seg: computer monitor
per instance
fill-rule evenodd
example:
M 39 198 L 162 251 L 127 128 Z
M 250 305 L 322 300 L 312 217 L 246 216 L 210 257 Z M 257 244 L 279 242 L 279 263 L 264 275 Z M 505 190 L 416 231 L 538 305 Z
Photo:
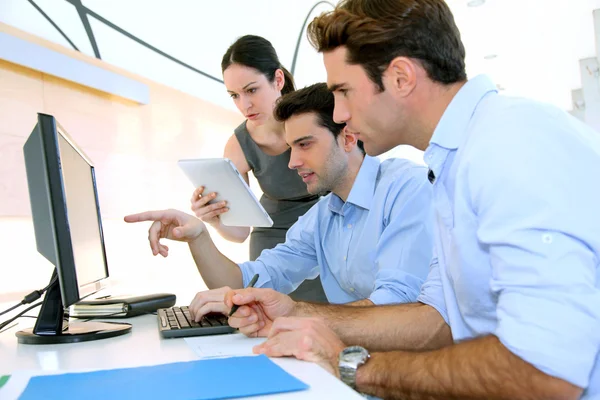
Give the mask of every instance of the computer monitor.
M 23 147 L 37 251 L 55 266 L 39 315 L 33 328 L 16 332 L 19 343 L 34 344 L 67 343 L 93 340 L 112 337 L 127 333 L 132 329 L 130 324 L 88 321 L 84 322 L 69 322 L 69 306 L 105 287 L 108 271 L 100 212 L 93 165 L 89 160 L 51 115 L 38 114 L 38 122 Z

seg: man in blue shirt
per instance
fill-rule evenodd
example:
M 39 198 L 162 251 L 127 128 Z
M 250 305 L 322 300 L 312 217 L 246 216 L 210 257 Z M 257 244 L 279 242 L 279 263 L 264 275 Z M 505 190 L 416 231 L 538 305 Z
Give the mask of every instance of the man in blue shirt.
M 414 302 L 427 275 L 432 254 L 432 231 L 431 186 L 426 180 L 427 168 L 402 159 L 391 159 L 381 162 L 376 158 L 365 156 L 356 134 L 345 131 L 344 125 L 333 122 L 334 97 L 322 82 L 282 97 L 275 111 L 276 118 L 285 124 L 286 140 L 291 147 L 290 166 L 302 176 L 310 193 L 333 192 L 323 198 L 289 229 L 285 243 L 264 251 L 256 261 L 235 264 L 216 249 L 201 221 L 180 211 L 173 210 L 146 213 L 125 217 L 128 222 L 147 220 L 156 221 L 150 229 L 150 242 L 155 254 L 167 255 L 167 250 L 157 241 L 162 237 L 188 241 L 199 271 L 208 287 L 220 289 L 199 293 L 189 308 L 197 319 L 211 310 L 225 312 L 223 298 L 228 289 L 245 287 L 256 273 L 260 274 L 256 287 L 272 288 L 288 294 L 306 279 L 314 278 L 320 273 L 324 290 L 330 303 L 352 303 L 356 305 L 372 305 Z
M 226 294 L 226 305 L 254 304 L 262 307 L 240 307 L 229 322 L 247 334 L 269 334 L 269 340 L 255 350 L 271 356 L 294 356 L 321 364 L 357 390 L 383 398 L 567 399 L 600 399 L 600 187 L 594 178 L 600 171 L 600 134 L 553 106 L 498 95 L 494 84 L 484 76 L 466 80 L 463 47 L 450 10 L 443 0 L 346 0 L 333 11 L 315 19 L 308 28 L 311 41 L 324 55 L 329 87 L 335 92 L 335 122 L 346 122 L 348 130 L 358 132 L 368 154 L 378 154 L 400 144 L 410 144 L 424 151 L 430 170 L 428 177 L 433 186 L 436 222 L 435 252 L 429 276 L 416 303 L 385 307 L 345 307 L 297 303 L 274 291 L 255 289 L 237 290 Z M 301 317 L 321 315 L 323 320 Z

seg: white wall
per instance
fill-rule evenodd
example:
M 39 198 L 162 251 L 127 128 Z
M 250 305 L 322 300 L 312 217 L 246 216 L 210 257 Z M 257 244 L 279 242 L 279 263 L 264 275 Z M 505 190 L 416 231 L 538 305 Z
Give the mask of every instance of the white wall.
M 148 247 L 147 234 L 148 224 L 131 225 L 123 223 L 123 215 L 150 209 L 177 208 L 188 211 L 192 185 L 178 169 L 176 162 L 179 158 L 213 157 L 221 156 L 224 144 L 241 119 L 237 112 L 230 111 L 173 89 L 139 78 L 150 88 L 150 103 L 142 105 L 0 60 L 0 146 L 0 279 L 0 302 L 19 300 L 26 292 L 46 286 L 52 272 L 52 265 L 37 253 L 31 218 L 22 147 L 36 123 L 36 113 L 41 112 L 54 115 L 66 131 L 91 159 L 95 166 L 99 198 L 102 214 L 110 273 L 116 282 L 143 282 L 146 291 L 174 291 L 173 285 L 182 283 L 192 291 L 205 289 L 185 245 L 173 243 L 171 256 L 165 260 L 153 257 Z M 233 260 L 241 261 L 247 259 L 248 245 L 227 242 L 214 234 L 216 245 Z M 72 55 L 118 73 L 125 72 L 77 53 Z M 29 39 L 45 44 L 43 40 L 24 35 Z

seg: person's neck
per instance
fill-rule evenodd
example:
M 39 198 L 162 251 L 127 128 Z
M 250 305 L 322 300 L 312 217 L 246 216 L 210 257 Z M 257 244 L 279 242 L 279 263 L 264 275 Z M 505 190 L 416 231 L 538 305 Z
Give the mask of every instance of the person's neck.
M 247 122 L 247 129 L 251 134 L 261 136 L 265 138 L 268 137 L 275 137 L 279 138 L 284 136 L 284 124 L 275 120 L 275 119 L 271 117 L 264 124 L 257 126 L 250 124 L 249 126 Z
M 349 195 L 351 191 L 361 167 L 365 157 L 365 155 L 360 151 L 352 154 L 349 158 L 348 167 L 344 176 L 339 181 L 335 188 L 332 189 L 332 192 L 345 202 L 346 202 Z
M 420 109 L 419 117 L 416 121 L 416 129 L 413 146 L 423 151 L 427 149 L 434 132 L 442 117 L 452 100 L 467 81 L 464 81 L 448 85 L 432 84 L 429 90 L 424 93 L 419 105 L 426 105 Z

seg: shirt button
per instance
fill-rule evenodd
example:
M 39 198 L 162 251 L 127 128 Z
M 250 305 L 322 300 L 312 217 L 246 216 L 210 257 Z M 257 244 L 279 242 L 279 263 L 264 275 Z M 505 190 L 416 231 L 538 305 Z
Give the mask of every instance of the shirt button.
M 355 292 L 355 289 L 352 287 L 348 289 L 352 292 Z
M 348 224 L 347 228 L 348 226 L 348 229 L 351 229 L 352 228 L 352 224 Z
M 544 234 L 543 236 L 542 234 L 542 239 L 543 243 L 547 244 L 551 244 L 553 241 L 552 235 L 550 234 Z
M 345 262 L 347 259 L 347 258 L 345 255 L 343 259 Z

